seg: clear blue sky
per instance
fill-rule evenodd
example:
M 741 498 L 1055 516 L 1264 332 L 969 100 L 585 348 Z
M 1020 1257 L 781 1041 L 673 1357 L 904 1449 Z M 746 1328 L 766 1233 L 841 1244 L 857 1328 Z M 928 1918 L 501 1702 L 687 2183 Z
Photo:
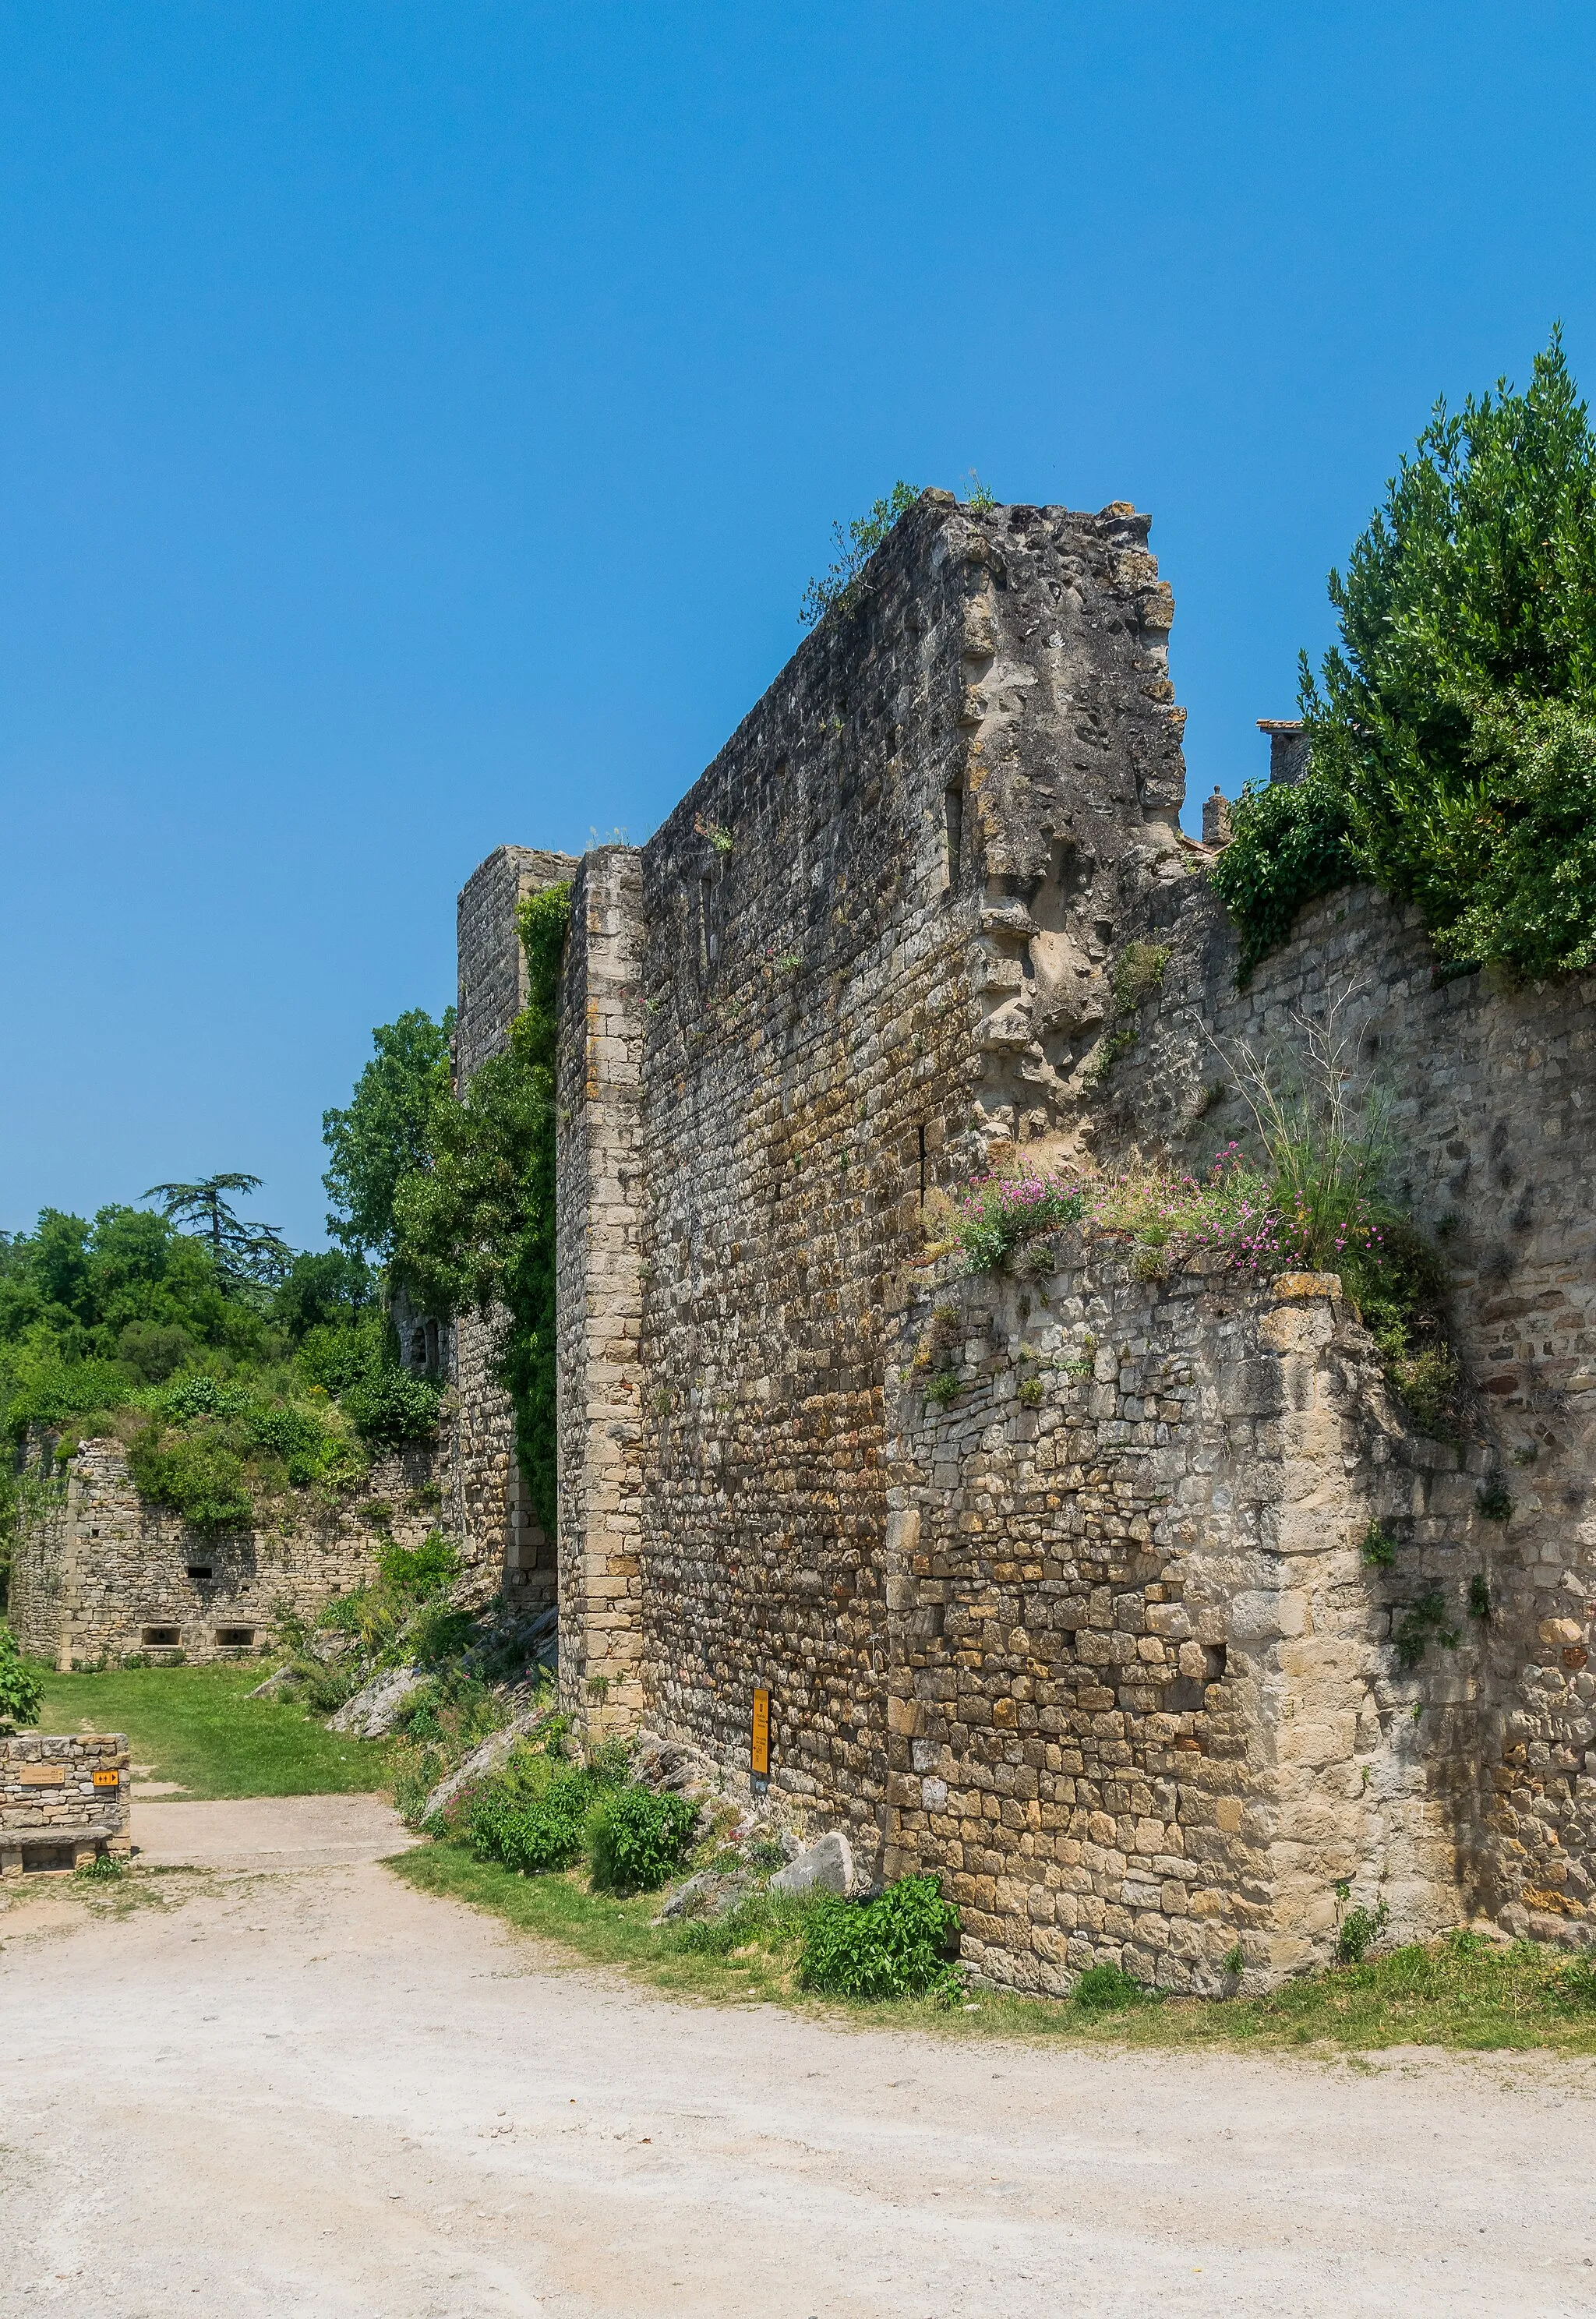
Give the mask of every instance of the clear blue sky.
M 503 840 L 582 849 L 591 830 L 647 835 L 800 640 L 795 609 L 831 525 L 903 477 L 955 487 L 972 465 L 1002 498 L 1142 507 L 1178 607 L 1172 649 L 1194 799 L 1263 769 L 1258 716 L 1292 713 L 1297 648 L 1327 641 L 1324 585 L 1437 394 L 1518 377 L 1560 315 L 1576 374 L 1596 386 L 1592 243 L 1596 15 L 1588 5 L 671 5 L 29 0 L 0 8 L 0 973 L 5 1038 L 0 1226 L 24 1227 L 44 1202 L 89 1210 L 163 1178 L 245 1168 L 268 1179 L 258 1212 L 305 1244 L 321 1238 L 320 1113 L 347 1096 L 376 1023 L 452 996 L 454 895 L 478 859 Z

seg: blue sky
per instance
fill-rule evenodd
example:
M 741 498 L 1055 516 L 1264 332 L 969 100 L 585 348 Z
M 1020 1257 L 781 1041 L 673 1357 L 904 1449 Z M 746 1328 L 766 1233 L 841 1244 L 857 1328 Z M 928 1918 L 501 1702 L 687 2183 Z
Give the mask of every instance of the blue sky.
M 452 996 L 454 895 L 478 859 L 503 840 L 581 849 L 592 831 L 646 835 L 799 642 L 795 609 L 830 529 L 902 476 L 956 488 L 972 465 L 1001 498 L 1144 507 L 1178 607 L 1172 649 L 1194 800 L 1263 770 L 1258 716 L 1292 713 L 1297 648 L 1328 640 L 1324 586 L 1437 394 L 1519 378 L 1560 315 L 1576 375 L 1596 383 L 1591 238 L 1596 16 L 1586 5 L 569 5 L 29 0 L 0 10 L 0 979 L 6 1051 L 0 1226 L 23 1228 L 45 1202 L 88 1211 L 159 1179 L 241 1168 L 267 1178 L 258 1212 L 308 1245 L 321 1239 L 320 1113 L 347 1096 L 376 1023 Z

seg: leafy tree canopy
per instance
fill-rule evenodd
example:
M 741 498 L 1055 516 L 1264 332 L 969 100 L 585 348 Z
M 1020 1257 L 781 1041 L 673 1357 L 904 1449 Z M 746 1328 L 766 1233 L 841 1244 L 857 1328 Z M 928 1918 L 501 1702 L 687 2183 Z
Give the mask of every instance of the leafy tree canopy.
M 518 925 L 528 967 L 528 1003 L 513 1024 L 509 1047 L 477 1069 L 462 1101 L 445 1084 L 434 1096 L 426 1125 L 425 1162 L 401 1177 L 392 1197 L 392 1269 L 423 1311 L 443 1317 L 469 1308 L 505 1310 L 509 1322 L 498 1354 L 498 1374 L 516 1410 L 518 1459 L 540 1519 L 552 1537 L 555 1525 L 555 1084 L 558 977 L 570 907 L 570 888 L 560 884 L 523 903 Z
M 1312 745 L 1312 771 L 1296 790 L 1245 797 L 1214 881 L 1242 926 L 1244 970 L 1285 934 L 1303 900 L 1361 874 L 1419 907 L 1442 955 L 1533 978 L 1596 966 L 1596 442 L 1555 330 L 1523 393 L 1508 385 L 1435 413 L 1330 591 L 1341 632 L 1315 680 L 1303 656 L 1302 707 Z
M 160 1201 L 163 1214 L 172 1224 L 198 1226 L 209 1242 L 218 1281 L 233 1291 L 275 1286 L 285 1275 L 293 1256 L 278 1228 L 239 1217 L 225 1195 L 255 1192 L 263 1179 L 247 1173 L 221 1173 L 195 1183 L 165 1183 L 147 1189 L 142 1197 Z
M 330 1109 L 323 1115 L 323 1140 L 332 1156 L 322 1181 L 336 1211 L 328 1216 L 328 1231 L 349 1250 L 385 1259 L 393 1252 L 394 1199 L 401 1182 L 429 1167 L 428 1126 L 435 1103 L 450 1091 L 449 1048 L 455 1014 L 450 1007 L 437 1023 L 422 1009 L 410 1009 L 373 1033 L 374 1055 L 363 1069 L 347 1109 Z

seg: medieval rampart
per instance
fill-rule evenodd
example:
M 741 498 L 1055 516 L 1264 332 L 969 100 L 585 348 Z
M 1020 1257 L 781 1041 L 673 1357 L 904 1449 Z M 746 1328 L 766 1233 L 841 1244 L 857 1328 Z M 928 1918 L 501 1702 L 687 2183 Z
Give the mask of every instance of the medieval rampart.
M 1238 995 L 1232 937 L 1177 825 L 1184 778 L 1166 648 L 1174 608 L 1132 510 L 968 509 L 927 493 L 873 560 L 859 598 L 823 621 L 654 839 L 590 853 L 576 878 L 561 1030 L 558 1228 L 561 1673 L 567 1702 L 597 1730 L 650 1719 L 747 1776 L 753 1692 L 771 1694 L 771 1779 L 819 1823 L 847 1825 L 869 1875 L 933 1866 L 961 1899 L 970 1951 L 989 1980 L 1060 1989 L 1084 1963 L 1118 1957 L 1170 1987 L 1215 1988 L 1238 1954 L 1260 1982 L 1329 1954 L 1338 1881 L 1415 1935 L 1483 1908 L 1511 1928 L 1585 1935 L 1596 1575 L 1587 1397 L 1593 1401 L 1590 988 L 1513 993 L 1438 972 L 1421 933 L 1379 897 L 1351 891 L 1304 915 L 1294 943 Z M 1245 1123 L 1230 1069 L 1243 1038 L 1303 1053 L 1303 1023 L 1336 1004 L 1385 1081 L 1408 1197 L 1447 1254 L 1470 1410 L 1462 1439 L 1427 1440 L 1390 1398 L 1371 1345 L 1326 1277 L 1267 1289 L 1207 1270 L 1133 1277 L 1107 1242 L 1066 1246 L 1035 1279 L 949 1278 L 924 1268 L 924 1202 L 984 1166 L 1170 1158 L 1203 1164 Z M 1397 1644 L 1418 1598 L 1440 1595 L 1420 1659 Z M 927 1401 L 919 1362 L 929 1331 L 951 1382 Z M 1372 1521 L 1398 1541 L 1388 1568 L 1358 1552 Z

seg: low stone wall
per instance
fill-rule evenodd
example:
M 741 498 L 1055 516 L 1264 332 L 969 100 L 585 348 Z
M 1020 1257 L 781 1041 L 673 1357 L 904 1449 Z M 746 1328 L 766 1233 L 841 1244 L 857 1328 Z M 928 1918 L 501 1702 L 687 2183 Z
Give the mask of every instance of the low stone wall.
M 439 1476 L 447 1445 L 401 1451 L 374 1463 L 360 1489 L 333 1506 L 319 1504 L 309 1492 L 294 1492 L 282 1502 L 273 1520 L 249 1531 L 210 1535 L 143 1499 L 133 1484 L 122 1443 L 105 1439 L 84 1443 L 68 1466 L 65 1492 L 19 1538 L 11 1579 L 8 1619 L 25 1653 L 67 1669 L 142 1656 L 155 1663 L 228 1661 L 264 1649 L 283 1610 L 311 1621 L 329 1598 L 369 1580 L 386 1537 L 412 1548 L 441 1525 Z
M 123 1735 L 27 1735 L 0 1738 L 0 1877 L 10 1878 L 46 1868 L 74 1868 L 104 1852 L 124 1857 L 130 1851 L 131 1791 L 128 1742 Z
M 933 1281 L 900 1326 L 888 1374 L 890 1795 L 887 1872 L 937 1872 L 962 1910 L 965 1957 L 986 1981 L 1062 1995 L 1087 1966 L 1114 1962 L 1146 1983 L 1213 1994 L 1232 1986 L 1237 1951 L 1255 1988 L 1330 1959 L 1341 1881 L 1367 1906 L 1384 1899 L 1401 1937 L 1432 1937 L 1465 1913 L 1483 1690 L 1483 1628 L 1466 1615 L 1466 1579 L 1487 1554 L 1471 1477 L 1451 1452 L 1405 1433 L 1364 1334 L 1344 1312 L 1334 1276 L 1291 1275 L 1268 1286 L 1217 1267 L 1142 1283 L 1113 1242 L 1085 1248 L 1071 1235 L 1056 1270 Z M 1419 1665 L 1404 1671 L 1393 1638 L 1411 1597 L 1440 1585 L 1454 1648 L 1432 1637 Z M 1359 1549 L 1373 1520 L 1402 1525 L 1401 1571 L 1369 1568 Z

